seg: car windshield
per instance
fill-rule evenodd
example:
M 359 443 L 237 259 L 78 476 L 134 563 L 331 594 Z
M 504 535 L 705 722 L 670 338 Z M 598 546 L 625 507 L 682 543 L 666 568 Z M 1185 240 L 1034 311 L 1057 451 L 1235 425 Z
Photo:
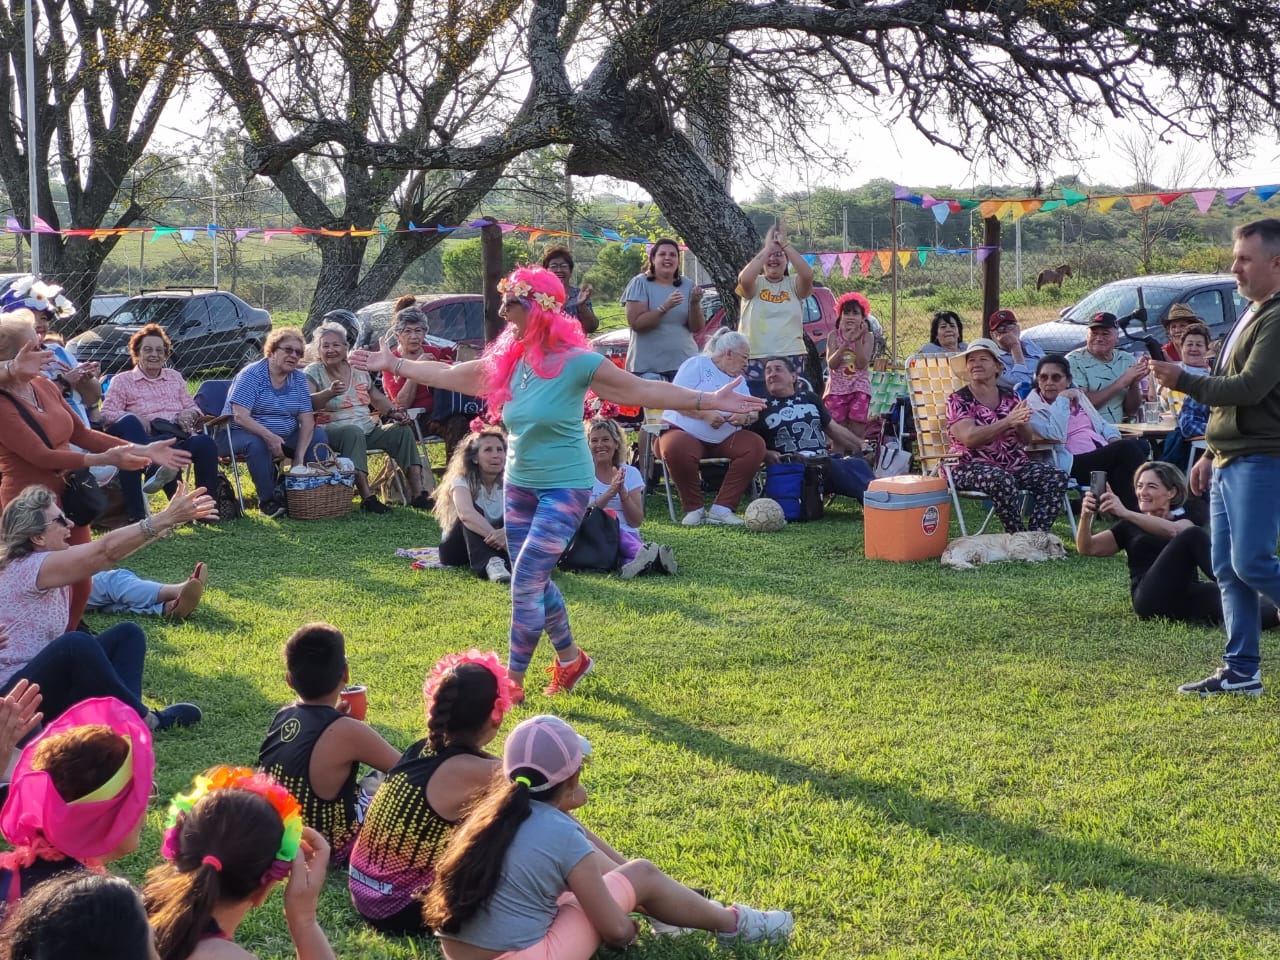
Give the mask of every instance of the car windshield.
M 182 313 L 182 300 L 168 298 L 144 298 L 127 301 L 111 315 L 107 322 L 113 325 L 124 327 L 140 327 L 149 323 L 156 323 L 166 328 L 176 325 Z
M 1143 283 L 1145 284 L 1117 284 L 1107 285 L 1091 293 L 1064 313 L 1062 319 L 1073 324 L 1086 325 L 1094 315 L 1100 312 L 1109 312 L 1120 318 L 1128 317 L 1140 306 L 1145 307 L 1149 322 L 1163 316 L 1169 306 L 1185 287 Z M 1139 291 L 1141 291 L 1141 304 L 1139 300 Z

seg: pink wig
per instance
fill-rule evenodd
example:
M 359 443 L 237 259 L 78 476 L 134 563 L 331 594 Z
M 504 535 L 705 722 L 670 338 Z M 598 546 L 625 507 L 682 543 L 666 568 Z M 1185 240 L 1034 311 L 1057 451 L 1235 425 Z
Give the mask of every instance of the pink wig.
M 861 292 L 854 291 L 842 295 L 836 300 L 835 309 L 837 318 L 839 318 L 843 312 L 845 305 L 849 303 L 857 303 L 862 309 L 864 317 L 870 317 L 870 308 L 868 299 Z
M 524 266 L 516 269 L 498 285 L 504 296 L 518 298 L 529 314 L 523 337 L 518 337 L 514 324 L 508 324 L 502 334 L 487 347 L 482 357 L 489 418 L 495 423 L 500 418 L 503 405 L 511 398 L 510 382 L 519 361 L 523 359 L 539 378 L 550 379 L 558 375 L 569 357 L 590 348 L 579 322 L 562 312 L 566 297 L 562 283 L 551 271 L 537 266 Z

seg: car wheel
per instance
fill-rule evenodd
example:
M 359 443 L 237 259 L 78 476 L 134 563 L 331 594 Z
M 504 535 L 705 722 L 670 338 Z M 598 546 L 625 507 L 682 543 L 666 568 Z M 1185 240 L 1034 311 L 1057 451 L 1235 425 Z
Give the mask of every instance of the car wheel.
M 243 345 L 238 358 L 234 366 L 233 372 L 237 372 L 244 367 L 262 358 L 262 345 L 249 340 Z

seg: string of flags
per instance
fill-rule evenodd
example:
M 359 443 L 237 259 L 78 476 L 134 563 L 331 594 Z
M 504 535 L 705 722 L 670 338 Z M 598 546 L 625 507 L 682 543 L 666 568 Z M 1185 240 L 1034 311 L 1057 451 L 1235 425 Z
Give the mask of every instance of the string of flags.
M 171 226 L 76 228 L 56 229 L 38 216 L 33 218 L 33 227 L 25 228 L 13 215 L 6 218 L 5 232 L 20 234 L 45 234 L 101 240 L 110 236 L 150 235 L 150 243 L 167 236 L 189 244 L 198 236 L 212 238 L 219 235 L 231 235 L 237 242 L 259 234 L 265 243 L 278 236 L 368 237 L 401 233 L 436 232 L 441 233 L 474 230 L 493 225 L 498 226 L 503 234 L 515 232 L 526 233 L 530 242 L 549 237 L 574 238 L 598 243 L 621 242 L 625 248 L 635 244 L 648 244 L 651 237 L 623 237 L 614 229 L 603 228 L 595 232 L 584 230 L 572 232 L 503 222 L 488 218 L 479 218 L 464 224 L 454 225 L 419 226 L 410 221 L 407 228 L 394 229 L 383 224 L 370 229 L 357 228 L 353 225 L 344 229 L 312 228 L 302 226 L 282 227 L 226 227 L 211 223 L 201 226 Z
M 1188 189 L 1143 193 L 1092 195 L 1064 188 L 1060 198 L 1038 198 L 938 199 L 927 193 L 917 193 L 899 185 L 894 186 L 894 199 L 911 203 L 931 211 L 939 224 L 944 224 L 951 214 L 976 209 L 983 218 L 992 217 L 999 219 L 1010 213 L 1016 221 L 1028 213 L 1049 211 L 1085 204 L 1101 213 L 1108 212 L 1119 200 L 1127 200 L 1134 211 L 1141 211 L 1158 202 L 1165 207 L 1184 197 L 1191 197 L 1200 214 L 1206 214 L 1220 194 L 1226 207 L 1236 206 L 1252 191 L 1264 203 L 1280 192 L 1280 183 L 1246 187 Z
M 833 252 L 805 253 L 801 256 L 811 267 L 829 276 L 838 265 L 846 278 L 850 278 L 855 260 L 863 277 L 869 276 L 873 262 L 880 266 L 882 273 L 890 272 L 895 254 L 901 268 L 907 268 L 914 259 L 921 267 L 927 263 L 930 256 L 941 255 L 973 255 L 977 262 L 984 262 L 990 254 L 998 248 L 994 246 L 982 246 L 958 248 L 949 248 L 942 246 L 918 246 L 909 248 Z

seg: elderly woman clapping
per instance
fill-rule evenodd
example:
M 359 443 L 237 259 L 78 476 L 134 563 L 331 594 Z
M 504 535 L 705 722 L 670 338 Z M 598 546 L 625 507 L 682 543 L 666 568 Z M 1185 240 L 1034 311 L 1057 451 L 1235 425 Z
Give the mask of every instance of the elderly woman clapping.
M 431 499 L 424 489 L 424 471 L 406 411 L 394 406 L 381 391 L 374 389 L 371 376 L 367 372 L 352 368 L 348 362 L 348 349 L 345 329 L 337 323 L 325 322 L 316 329 L 312 339 L 319 359 L 304 370 L 310 385 L 313 409 L 323 416 L 329 443 L 336 452 L 352 460 L 356 471 L 355 481 L 365 511 L 379 514 L 388 512 L 388 508 L 372 493 L 368 481 L 368 450 L 386 451 L 404 472 L 410 486 L 411 505 L 420 509 L 431 509 Z M 394 422 L 383 424 L 372 414 L 373 410 Z
M 218 489 L 217 446 L 211 437 L 197 430 L 201 415 L 182 375 L 167 365 L 171 354 L 171 342 L 161 325 L 152 323 L 142 327 L 130 338 L 128 347 L 135 368 L 112 377 L 100 412 L 108 433 L 139 444 L 149 443 L 158 425 L 172 436 L 174 427 L 186 435 L 176 438 L 174 446 L 189 453 L 193 462 L 196 484 L 209 490 Z M 127 500 L 134 485 L 141 491 L 140 472 L 122 472 L 121 485 Z M 163 487 L 176 478 L 176 471 L 161 467 L 147 489 Z M 140 519 L 146 511 L 139 509 L 133 519 Z
M 955 375 L 968 378 L 968 385 L 949 395 L 945 414 L 951 441 L 950 450 L 960 461 L 949 468 L 955 485 L 960 489 L 981 491 L 989 497 L 1006 531 L 1050 530 L 1062 506 L 1067 480 L 1065 474 L 1046 461 L 1030 460 L 1023 446 L 1033 439 L 1030 407 L 996 382 L 1002 369 L 998 346 L 990 339 L 978 338 L 950 360 Z M 1023 524 L 1022 503 L 1024 492 L 1030 495 L 1032 503 L 1029 520 Z
M 315 458 L 314 445 L 329 442 L 325 431 L 315 425 L 311 390 L 307 378 L 297 367 L 306 349 L 303 335 L 297 327 L 272 330 L 264 343 L 264 359 L 244 367 L 233 380 L 222 413 L 234 416 L 229 443 L 237 454 L 243 456 L 258 493 L 261 513 L 268 518 L 280 517 L 285 511 L 283 492 L 276 488 L 274 461 L 289 456 L 294 467 L 298 467 Z M 228 440 L 224 433 L 218 442 L 225 453 Z
M 679 493 L 685 515 L 681 523 L 687 527 L 701 524 L 740 525 L 744 522 L 733 513 L 752 478 L 761 467 L 766 451 L 761 435 L 743 428 L 756 421 L 755 412 L 730 414 L 712 410 L 679 411 L 667 409 L 662 417 L 669 427 L 660 438 L 659 449 Z M 749 342 L 744 334 L 721 328 L 708 340 L 701 355 L 689 358 L 678 368 L 673 384 L 698 391 L 716 391 L 742 376 L 749 361 Z M 705 458 L 728 458 L 730 464 L 711 510 L 704 510 L 700 483 L 699 462 Z M 734 392 L 750 395 L 745 383 L 739 383 Z

